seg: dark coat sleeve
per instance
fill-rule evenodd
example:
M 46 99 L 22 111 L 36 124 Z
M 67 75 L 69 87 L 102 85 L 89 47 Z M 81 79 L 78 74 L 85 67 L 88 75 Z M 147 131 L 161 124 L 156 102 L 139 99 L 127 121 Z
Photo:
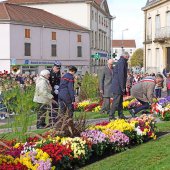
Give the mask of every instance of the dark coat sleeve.
M 125 89 L 126 84 L 124 78 L 125 80 L 125 73 L 126 75 L 125 71 L 126 73 L 125 68 L 125 66 L 123 62 L 120 62 L 118 65 L 118 81 L 121 88 L 122 93 Z
M 75 102 L 75 98 L 74 87 L 74 80 L 70 81 L 68 83 L 68 88 L 69 94 L 71 98 L 72 102 Z
M 100 77 L 100 90 L 103 90 L 104 92 L 104 85 L 105 73 L 105 69 L 103 69 Z

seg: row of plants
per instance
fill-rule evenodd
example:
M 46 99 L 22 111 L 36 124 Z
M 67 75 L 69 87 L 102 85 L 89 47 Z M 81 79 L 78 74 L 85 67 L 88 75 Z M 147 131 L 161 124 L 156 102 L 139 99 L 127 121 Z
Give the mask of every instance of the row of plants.
M 0 153 L 0 169 L 12 169 L 23 170 L 28 169 L 35 170 L 66 169 L 75 169 L 85 165 L 94 158 L 98 159 L 102 156 L 116 153 L 120 152 L 132 147 L 132 146 L 140 144 L 147 141 L 151 139 L 156 139 L 155 131 L 155 119 L 151 116 L 142 115 L 141 117 L 124 120 L 119 119 L 114 121 L 108 122 L 103 122 L 90 126 L 77 137 L 72 137 L 58 136 L 56 131 L 50 131 L 40 136 L 36 135 L 32 137 L 27 138 L 27 142 L 25 143 L 14 141 L 5 141 L 1 142 Z
M 96 100 L 92 100 L 88 99 L 89 100 L 85 100 L 81 102 L 78 102 L 74 103 L 74 109 L 75 111 L 88 112 L 99 112 L 101 109 L 102 102 Z

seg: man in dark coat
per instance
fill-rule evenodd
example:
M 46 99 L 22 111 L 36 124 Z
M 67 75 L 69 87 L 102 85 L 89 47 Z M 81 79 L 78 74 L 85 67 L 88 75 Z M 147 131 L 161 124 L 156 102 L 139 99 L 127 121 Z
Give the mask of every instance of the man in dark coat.
M 51 125 L 53 119 L 54 124 L 57 120 L 56 119 L 57 115 L 58 103 L 58 91 L 60 83 L 61 75 L 60 68 L 61 70 L 61 63 L 60 61 L 56 61 L 54 64 L 54 65 L 51 71 L 50 72 L 50 76 L 49 80 L 50 84 L 52 87 L 52 94 L 54 97 L 54 101 L 55 99 L 56 103 L 52 103 L 52 109 L 53 107 L 52 116 L 50 112 L 50 116 L 49 114 L 50 117 L 49 122 Z
M 112 85 L 113 69 L 113 65 L 114 61 L 113 59 L 109 59 L 107 65 L 102 71 L 102 73 L 100 79 L 100 93 L 102 94 L 103 100 L 103 104 L 101 109 L 101 113 L 104 113 L 106 111 L 109 115 L 110 109 L 110 99 L 112 96 Z
M 123 94 L 125 93 L 127 77 L 128 64 L 127 62 L 129 58 L 129 54 L 128 52 L 124 52 L 122 55 L 114 68 L 112 84 L 112 87 L 113 101 L 110 113 L 109 119 L 115 119 L 115 112 L 118 111 L 118 114 L 119 118 L 124 119 L 126 118 L 123 113 L 123 104 L 122 106 L 123 100 Z
M 61 114 L 66 114 L 68 110 L 68 115 L 71 117 L 73 117 L 74 107 L 73 105 L 75 101 L 74 83 L 74 75 L 77 71 L 77 68 L 74 66 L 70 66 L 69 68 L 69 72 L 64 75 L 61 79 L 59 90 L 59 102 L 60 110 Z

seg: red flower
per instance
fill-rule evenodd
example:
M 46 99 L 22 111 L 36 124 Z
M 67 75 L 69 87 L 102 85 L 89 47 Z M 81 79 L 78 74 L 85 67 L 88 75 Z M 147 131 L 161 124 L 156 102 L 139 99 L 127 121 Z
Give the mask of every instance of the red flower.
M 27 170 L 28 168 L 26 166 L 21 164 L 22 163 L 13 164 L 15 163 L 10 164 L 6 163 L 2 163 L 0 166 L 0 170 Z
M 61 164 L 61 161 L 65 159 L 66 157 L 70 159 L 72 159 L 71 152 L 72 154 L 72 151 L 70 147 L 63 145 L 55 144 L 52 143 L 48 144 L 42 147 L 41 150 L 42 150 L 47 153 L 48 153 L 51 158 L 53 159 L 53 163 L 56 164 L 60 162 Z

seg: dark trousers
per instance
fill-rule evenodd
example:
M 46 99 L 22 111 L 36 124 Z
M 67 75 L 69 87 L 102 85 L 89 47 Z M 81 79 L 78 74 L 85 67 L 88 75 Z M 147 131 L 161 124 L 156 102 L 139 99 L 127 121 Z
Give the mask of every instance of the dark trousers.
M 111 119 L 115 117 L 115 112 L 118 111 L 118 116 L 120 117 L 124 116 L 123 113 L 123 95 L 113 94 L 113 102 L 111 108 L 109 118 L 110 116 L 110 120 Z
M 157 98 L 161 98 L 161 89 L 155 89 L 155 94 Z
M 142 105 L 134 109 L 132 110 L 134 110 L 134 114 L 136 114 L 141 111 L 144 110 L 149 109 L 150 106 L 148 102 L 140 101 L 142 100 L 137 99 Z
M 46 118 L 46 114 L 49 107 L 48 105 L 44 104 L 39 104 L 39 109 L 37 115 L 37 126 L 46 126 L 45 120 Z
M 170 96 L 170 89 L 167 89 L 167 96 Z
M 105 112 L 110 113 L 110 97 L 103 97 L 103 102 L 101 110 L 101 112 L 107 111 Z
M 74 107 L 72 103 L 68 103 L 61 99 L 59 99 L 59 109 L 61 114 L 67 114 L 71 117 L 73 117 L 74 109 Z

